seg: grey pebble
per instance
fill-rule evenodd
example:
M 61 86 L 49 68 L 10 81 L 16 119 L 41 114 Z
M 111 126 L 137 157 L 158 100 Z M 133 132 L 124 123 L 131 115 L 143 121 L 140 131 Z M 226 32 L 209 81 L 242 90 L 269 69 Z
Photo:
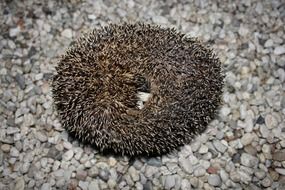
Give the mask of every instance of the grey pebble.
M 51 187 L 49 183 L 45 183 L 41 186 L 41 190 L 51 190 Z
M 20 129 L 16 127 L 8 127 L 6 131 L 7 134 L 9 135 L 14 134 L 20 132 Z
M 76 173 L 76 179 L 83 181 L 86 179 L 87 175 L 87 171 L 82 170 L 78 170 Z
M 131 177 L 134 182 L 139 181 L 140 177 L 139 179 L 139 174 L 137 170 L 132 166 L 130 168 L 129 166 L 128 173 L 129 173 Z
M 37 131 L 36 136 L 41 142 L 45 142 L 49 139 L 48 138 L 43 132 L 38 132 Z
M 277 151 L 273 153 L 272 158 L 273 160 L 278 161 L 285 161 L 285 150 L 279 150 L 281 151 Z
M 66 161 L 68 161 L 72 159 L 74 155 L 74 151 L 73 150 L 69 150 L 67 151 L 62 155 L 62 159 Z
M 270 187 L 272 183 L 272 181 L 270 177 L 265 177 L 261 182 L 262 186 L 265 187 Z
M 258 166 L 258 162 L 259 162 L 258 158 L 255 157 L 249 154 L 245 153 L 244 152 L 241 156 L 241 164 L 248 167 L 256 167 Z
M 173 175 L 169 175 L 165 177 L 164 186 L 165 189 L 170 189 L 174 187 L 175 185 L 175 176 Z
M 89 182 L 79 181 L 79 184 L 78 184 L 81 189 L 83 190 L 87 190 L 89 186 Z
M 23 75 L 18 73 L 15 77 L 15 79 L 21 89 L 24 90 L 26 86 L 25 81 L 25 77 L 24 79 Z
M 204 176 L 206 172 L 205 168 L 201 167 L 202 166 L 198 166 L 198 167 L 194 169 L 194 176 L 199 177 L 203 176 L 203 174 Z
M 251 144 L 252 140 L 253 142 L 254 136 L 254 135 L 250 133 L 247 133 L 243 135 L 241 139 L 241 143 L 245 146 Z
M 20 153 L 19 152 L 15 147 L 12 147 L 10 150 L 10 155 L 13 157 L 18 157 Z
M 216 186 L 221 186 L 222 181 L 221 180 L 220 176 L 216 174 L 212 174 L 208 176 L 208 183 L 213 186 L 218 187 Z
M 88 176 L 92 177 L 96 177 L 99 173 L 99 168 L 98 170 L 97 166 L 95 166 L 91 167 L 88 171 Z
M 158 167 L 160 167 L 162 164 L 161 160 L 157 158 L 151 158 L 147 161 L 148 165 Z
M 191 159 L 190 161 L 189 157 L 187 158 L 179 158 L 179 164 L 182 169 L 189 174 L 193 173 L 193 169 Z
M 275 55 L 281 55 L 285 53 L 285 46 L 284 45 L 282 46 L 275 47 L 274 52 Z
M 62 152 L 61 152 L 58 150 L 57 150 L 55 146 L 52 146 L 49 150 L 47 154 L 47 157 L 50 158 L 58 160 L 61 160 L 62 156 Z
M 99 177 L 104 181 L 108 181 L 110 173 L 107 169 L 100 169 L 99 172 Z
M 222 153 L 223 153 L 227 150 L 227 146 L 226 146 L 219 141 L 218 140 L 214 140 L 213 143 L 214 146 L 217 150 L 218 151 Z
M 275 171 L 280 174 L 284 176 L 285 176 L 285 168 L 275 168 Z
M 10 150 L 11 146 L 8 144 L 2 144 L 1 146 L 1 150 L 6 153 L 8 153 Z
M 277 119 L 271 114 L 267 114 L 265 117 L 265 125 L 266 125 L 268 129 L 272 129 L 276 127 L 277 127 L 278 123 Z
M 14 190 L 24 190 L 25 188 L 25 181 L 23 177 L 20 177 L 16 179 L 15 184 Z
M 191 185 L 189 181 L 190 180 L 184 179 L 181 181 L 181 188 L 180 186 L 181 190 L 190 190 L 191 189 Z
M 97 190 L 98 189 L 99 190 L 100 188 L 98 183 L 97 180 L 95 180 L 95 179 L 91 181 L 88 186 L 88 190 Z
M 56 177 L 63 177 L 65 172 L 64 169 L 60 169 L 56 171 L 55 170 L 54 175 Z
M 153 190 L 153 186 L 151 181 L 147 181 L 147 182 L 143 184 L 143 189 L 146 190 Z
M 152 176 L 158 172 L 158 168 L 153 166 L 146 166 L 145 171 L 145 175 L 147 178 L 151 178 Z

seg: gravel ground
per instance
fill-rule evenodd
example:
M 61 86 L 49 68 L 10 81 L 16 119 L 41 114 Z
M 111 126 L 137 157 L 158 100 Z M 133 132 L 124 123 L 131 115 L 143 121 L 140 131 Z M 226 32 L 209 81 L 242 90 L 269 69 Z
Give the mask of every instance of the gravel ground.
M 0 3 L 0 52 L 0 123 L 1 128 L 0 139 L 0 190 L 8 190 L 38 189 L 42 190 L 55 189 L 126 189 L 142 189 L 146 190 L 165 189 L 285 189 L 285 71 L 285 22 L 285 5 L 283 0 L 262 1 L 252 0 L 232 1 L 220 3 L 206 0 L 176 1 L 168 0 L 162 1 L 146 0 L 139 3 L 132 0 L 84 1 L 77 0 L 45 1 L 45 4 L 35 0 L 17 1 L 7 0 Z M 56 60 L 74 38 L 78 37 L 83 31 L 118 21 L 145 21 L 175 28 L 192 36 L 196 36 L 212 45 L 222 61 L 226 72 L 225 88 L 223 98 L 224 103 L 217 118 L 210 124 L 207 131 L 195 139 L 189 144 L 170 154 L 152 158 L 132 158 L 109 155 L 102 155 L 92 148 L 72 139 L 61 126 L 52 103 L 50 84 L 50 79 L 55 69 Z

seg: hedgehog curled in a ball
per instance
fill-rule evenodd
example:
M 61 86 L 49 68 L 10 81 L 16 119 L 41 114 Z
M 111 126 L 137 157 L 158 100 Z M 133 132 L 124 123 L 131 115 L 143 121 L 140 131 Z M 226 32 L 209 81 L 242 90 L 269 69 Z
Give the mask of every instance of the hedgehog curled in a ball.
M 64 128 L 82 141 L 93 145 L 101 151 L 112 151 L 116 153 L 125 155 L 156 154 L 162 154 L 173 150 L 180 146 L 190 142 L 194 135 L 202 133 L 208 124 L 215 116 L 220 103 L 224 78 L 221 68 L 221 63 L 214 53 L 195 38 L 190 38 L 175 30 L 141 23 L 129 24 L 125 23 L 118 25 L 114 24 L 94 30 L 80 38 L 72 45 L 60 59 L 56 68 L 57 72 L 53 79 L 53 98 Z

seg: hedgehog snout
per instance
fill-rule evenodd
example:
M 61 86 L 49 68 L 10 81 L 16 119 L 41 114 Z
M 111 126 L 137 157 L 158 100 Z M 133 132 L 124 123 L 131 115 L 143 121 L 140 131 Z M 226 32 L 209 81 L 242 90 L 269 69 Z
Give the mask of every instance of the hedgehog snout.
M 144 103 L 148 101 L 148 100 L 151 96 L 151 93 L 143 92 L 139 92 L 138 91 L 137 96 L 139 99 L 137 103 L 139 109 L 142 109 L 144 107 Z

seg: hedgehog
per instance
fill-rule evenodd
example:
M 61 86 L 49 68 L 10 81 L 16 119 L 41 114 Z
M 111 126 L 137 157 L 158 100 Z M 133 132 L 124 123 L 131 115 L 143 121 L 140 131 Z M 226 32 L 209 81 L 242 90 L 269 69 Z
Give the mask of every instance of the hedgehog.
M 196 38 L 190 37 L 172 28 L 167 28 L 156 25 L 141 23 L 122 23 L 120 24 L 113 24 L 92 30 L 76 40 L 60 58 L 57 63 L 56 70 L 52 80 L 52 92 L 55 105 L 63 127 L 82 142 L 94 145 L 100 152 L 111 151 L 116 154 L 135 156 L 136 155 L 159 155 L 164 154 L 190 143 L 195 136 L 204 132 L 210 121 L 214 119 L 221 102 L 224 75 L 221 66 L 221 62 L 212 49 L 205 45 Z

